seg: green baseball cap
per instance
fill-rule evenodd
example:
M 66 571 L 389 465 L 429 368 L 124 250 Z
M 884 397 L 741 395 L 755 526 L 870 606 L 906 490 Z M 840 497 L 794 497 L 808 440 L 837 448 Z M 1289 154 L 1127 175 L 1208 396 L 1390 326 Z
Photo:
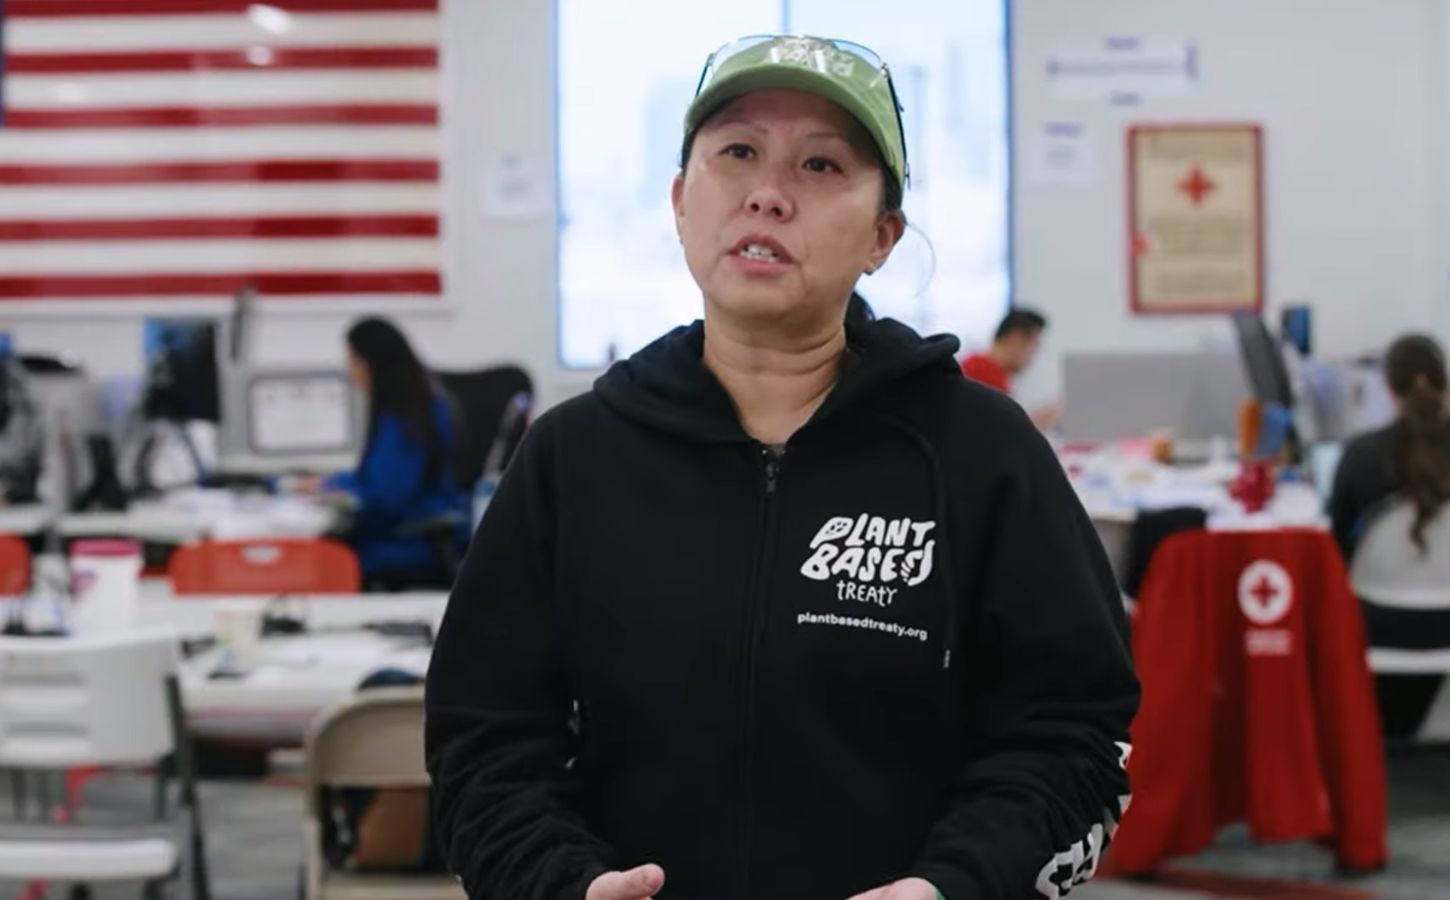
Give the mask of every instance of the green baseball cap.
M 684 127 L 687 136 L 729 101 L 752 91 L 774 88 L 788 88 L 816 94 L 841 106 L 861 123 L 876 144 L 899 188 L 910 182 L 900 107 L 888 67 L 875 52 L 851 42 L 798 35 L 764 35 L 739 39 L 712 53 L 706 63 L 693 101 L 686 112 Z

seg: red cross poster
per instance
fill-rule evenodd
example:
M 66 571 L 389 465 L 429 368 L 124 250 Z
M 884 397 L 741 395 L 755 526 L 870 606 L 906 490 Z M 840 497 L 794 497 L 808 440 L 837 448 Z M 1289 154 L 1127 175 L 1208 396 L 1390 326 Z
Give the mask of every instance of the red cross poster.
M 1260 126 L 1248 124 L 1153 125 L 1130 126 L 1127 137 L 1130 277 L 1131 305 L 1136 314 L 1220 313 L 1238 309 L 1262 310 L 1263 298 L 1262 136 Z

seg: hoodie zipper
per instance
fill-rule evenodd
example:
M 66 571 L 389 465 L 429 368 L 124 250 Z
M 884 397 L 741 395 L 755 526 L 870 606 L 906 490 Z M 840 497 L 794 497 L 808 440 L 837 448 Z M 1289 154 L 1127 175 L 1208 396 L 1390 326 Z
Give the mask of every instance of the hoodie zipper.
M 742 653 L 742 669 L 744 676 L 744 693 L 742 707 L 741 769 L 740 774 L 743 815 L 741 849 L 741 897 L 750 897 L 750 860 L 753 852 L 752 737 L 754 718 L 755 670 L 754 664 L 755 650 L 763 634 L 765 618 L 762 613 L 769 578 L 768 573 L 773 550 L 776 521 L 776 497 L 783 453 L 761 445 L 759 449 L 763 465 L 764 485 L 761 518 L 760 538 L 755 556 L 751 588 L 749 593 Z

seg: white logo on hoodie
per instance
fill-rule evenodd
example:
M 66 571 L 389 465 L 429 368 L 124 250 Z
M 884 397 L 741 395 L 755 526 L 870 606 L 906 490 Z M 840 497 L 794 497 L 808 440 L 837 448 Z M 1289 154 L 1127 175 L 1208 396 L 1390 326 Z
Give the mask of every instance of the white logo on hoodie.
M 863 514 L 855 518 L 838 516 L 829 519 L 819 530 L 810 544 L 811 554 L 801 568 L 801 575 L 816 581 L 827 581 L 837 577 L 843 581 L 840 599 L 870 599 L 883 606 L 890 604 L 897 591 L 888 586 L 900 583 L 906 587 L 914 587 L 925 582 L 933 570 L 935 541 L 929 537 L 937 524 L 932 521 L 915 521 L 908 518 L 890 519 Z M 855 590 L 847 592 L 843 583 L 848 580 L 854 583 Z

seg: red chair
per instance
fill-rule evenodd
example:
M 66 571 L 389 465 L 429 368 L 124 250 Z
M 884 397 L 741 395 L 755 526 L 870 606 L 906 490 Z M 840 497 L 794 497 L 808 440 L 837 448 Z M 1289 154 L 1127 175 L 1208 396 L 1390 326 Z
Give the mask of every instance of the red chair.
M 1144 694 L 1132 731 L 1133 749 L 1128 768 L 1134 796 L 1111 846 L 1106 868 L 1113 874 L 1149 872 L 1168 857 L 1193 854 L 1209 844 L 1222 824 L 1246 820 L 1256 840 L 1325 839 L 1345 870 L 1374 870 L 1387 861 L 1385 764 L 1375 694 L 1367 664 L 1363 622 L 1338 549 L 1326 532 L 1281 528 L 1262 532 L 1187 531 L 1167 538 L 1153 555 L 1133 617 L 1133 652 Z
M 0 596 L 20 596 L 26 594 L 30 586 L 32 563 L 31 554 L 28 546 L 24 540 L 16 536 L 8 534 L 0 534 Z
M 173 592 L 177 595 L 222 594 L 251 594 L 272 595 L 288 593 L 330 594 L 352 594 L 361 591 L 361 575 L 358 559 L 350 547 L 333 539 L 280 539 L 208 540 L 181 546 L 171 557 L 168 568 Z

